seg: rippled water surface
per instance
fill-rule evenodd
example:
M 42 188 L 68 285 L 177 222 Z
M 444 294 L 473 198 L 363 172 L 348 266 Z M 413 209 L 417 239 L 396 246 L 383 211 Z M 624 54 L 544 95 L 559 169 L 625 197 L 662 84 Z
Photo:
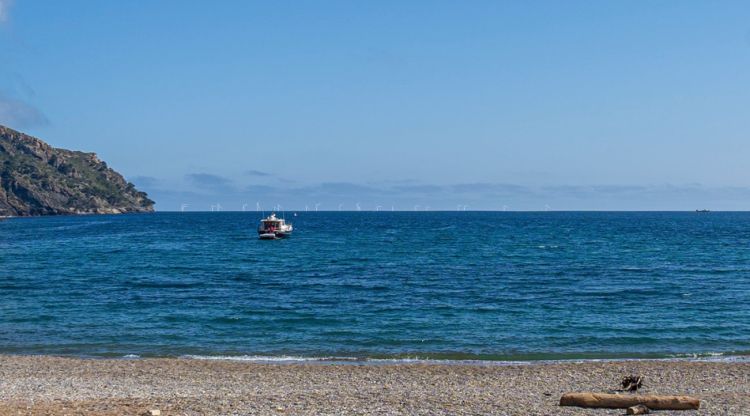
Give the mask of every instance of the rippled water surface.
M 254 232 L 260 213 L 163 213 L 139 215 L 13 219 L 0 222 L 0 352 L 69 354 L 91 356 L 165 356 L 194 355 L 480 359 L 508 360 L 521 359 L 660 357 L 713 353 L 746 354 L 750 351 L 750 213 L 547 213 L 413 212 L 300 213 L 294 218 L 295 234 L 288 240 L 260 241 Z

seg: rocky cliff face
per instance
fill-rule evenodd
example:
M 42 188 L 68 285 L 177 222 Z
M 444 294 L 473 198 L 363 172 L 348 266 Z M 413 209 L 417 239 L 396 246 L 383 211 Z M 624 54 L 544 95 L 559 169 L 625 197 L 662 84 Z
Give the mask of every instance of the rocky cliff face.
M 0 125 L 0 216 L 20 216 L 74 214 L 109 214 L 135 212 L 152 212 L 154 202 L 148 198 L 146 193 L 138 191 L 133 184 L 128 182 L 118 173 L 110 168 L 94 154 L 55 148 L 40 140 Z

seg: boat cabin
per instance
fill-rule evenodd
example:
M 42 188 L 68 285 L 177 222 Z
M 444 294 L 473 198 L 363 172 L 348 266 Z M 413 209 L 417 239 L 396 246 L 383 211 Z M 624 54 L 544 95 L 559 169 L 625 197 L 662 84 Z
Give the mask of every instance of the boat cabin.
M 278 219 L 274 212 L 268 217 L 261 221 L 261 229 L 265 231 L 272 232 L 280 229 L 284 223 L 284 219 Z

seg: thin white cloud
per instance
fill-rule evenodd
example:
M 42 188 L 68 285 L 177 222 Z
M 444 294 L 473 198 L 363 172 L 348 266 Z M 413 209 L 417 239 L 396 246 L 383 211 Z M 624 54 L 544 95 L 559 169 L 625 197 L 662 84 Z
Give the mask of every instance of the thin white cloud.
M 272 176 L 270 173 L 262 171 L 256 170 L 248 170 L 244 173 L 248 176 L 265 177 Z
M 49 124 L 47 117 L 38 109 L 25 101 L 10 97 L 0 94 L 0 124 L 15 128 L 29 128 Z
M 9 14 L 9 10 L 13 0 L 0 0 L 0 23 L 7 21 Z
M 191 185 L 198 189 L 215 193 L 235 193 L 236 191 L 230 179 L 225 177 L 208 173 L 204 173 L 190 173 L 185 176 Z
M 157 187 L 160 183 L 159 179 L 154 177 L 146 176 L 135 176 L 131 178 L 128 178 L 130 182 L 134 183 L 137 187 L 152 188 Z

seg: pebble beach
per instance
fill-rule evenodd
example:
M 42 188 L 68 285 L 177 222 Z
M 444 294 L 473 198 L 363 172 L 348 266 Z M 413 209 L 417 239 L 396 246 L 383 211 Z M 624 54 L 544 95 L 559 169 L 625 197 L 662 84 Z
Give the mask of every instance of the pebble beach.
M 652 361 L 601 361 L 490 365 L 423 363 L 360 364 L 298 363 L 275 364 L 222 360 L 205 360 L 182 358 L 136 359 L 97 359 L 5 355 L 0 357 L 0 415 L 144 415 L 154 414 L 169 415 L 539 415 L 606 415 L 625 414 L 624 410 L 586 409 L 557 406 L 562 393 L 578 391 L 608 392 L 618 388 L 619 381 L 626 375 L 637 374 L 645 377 L 642 393 L 691 395 L 702 400 L 699 411 L 660 411 L 659 415 L 750 415 L 750 362 Z

